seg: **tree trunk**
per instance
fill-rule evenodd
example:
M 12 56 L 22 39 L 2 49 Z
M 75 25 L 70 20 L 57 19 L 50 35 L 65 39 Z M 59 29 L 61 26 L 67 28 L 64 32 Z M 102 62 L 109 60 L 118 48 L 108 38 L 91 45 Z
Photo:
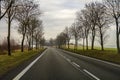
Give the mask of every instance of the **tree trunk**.
M 1 0 L 0 1 L 0 17 L 1 15 Z
M 95 28 L 92 32 L 92 43 L 91 50 L 94 50 L 94 46 L 95 36 Z
M 24 46 L 25 34 L 23 34 L 23 36 L 21 44 L 21 52 L 24 52 Z
M 69 42 L 70 42 L 68 39 L 68 50 L 70 46 Z
M 7 36 L 8 44 L 8 55 L 11 56 L 11 46 L 10 41 L 10 37 L 11 33 L 10 35 L 11 31 L 11 28 L 10 30 L 11 24 L 10 16 L 8 16 L 8 38 Z M 9 10 L 9 12 L 8 15 L 10 12 Z
M 28 51 L 32 50 L 31 49 L 31 41 L 29 41 L 28 44 Z
M 102 41 L 101 44 L 101 50 L 104 51 L 104 46 Z
M 85 46 L 84 45 L 84 41 L 85 39 L 83 37 L 83 51 Z
M 86 50 L 88 50 L 88 36 L 86 36 Z
M 101 48 L 102 52 L 104 49 L 103 38 L 103 36 L 101 28 L 100 29 L 100 40 Z
M 78 45 L 78 41 L 76 37 L 75 42 L 74 50 L 77 50 Z
M 120 49 L 119 40 L 119 27 L 118 18 L 115 19 L 116 23 L 116 42 L 117 48 L 117 52 L 120 53 Z
M 94 44 L 95 36 L 93 36 L 92 39 L 92 43 L 91 50 L 94 50 Z
M 31 50 L 31 37 L 30 39 L 28 35 L 27 37 L 28 43 L 28 51 Z
M 33 49 L 33 43 L 34 45 L 33 40 L 33 30 L 32 33 L 32 51 Z
M 36 38 L 36 51 L 38 49 L 37 40 Z

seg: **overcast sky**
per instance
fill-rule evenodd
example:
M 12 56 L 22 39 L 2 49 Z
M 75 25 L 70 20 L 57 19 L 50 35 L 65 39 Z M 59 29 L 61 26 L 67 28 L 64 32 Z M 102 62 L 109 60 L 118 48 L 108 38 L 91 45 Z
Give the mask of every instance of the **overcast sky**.
M 76 11 L 80 10 L 84 8 L 85 4 L 93 1 L 102 1 L 100 0 L 36 0 L 39 2 L 40 6 L 40 8 L 43 14 L 41 16 L 42 21 L 43 19 L 44 31 L 45 35 L 44 35 L 47 40 L 49 40 L 51 38 L 55 38 L 58 33 L 62 32 L 65 27 L 68 26 L 68 27 L 73 23 L 75 19 L 75 15 Z M 0 38 L 4 39 L 3 38 L 3 34 L 5 37 L 7 34 L 7 26 L 5 22 L 5 20 L 1 20 L 3 21 L 0 21 Z M 13 27 L 15 27 L 18 26 L 14 24 L 12 28 L 12 37 L 17 38 L 15 39 L 19 38 L 18 40 L 22 37 L 17 33 L 17 29 Z M 110 37 L 110 41 L 108 41 L 108 45 L 109 44 L 115 45 L 115 37 L 113 38 L 114 37 Z M 113 27 L 111 27 L 108 33 L 113 36 L 116 36 L 114 35 L 113 35 L 115 31 L 115 28 Z
M 76 11 L 83 9 L 86 3 L 88 3 L 92 1 L 97 1 L 95 0 L 40 0 L 40 5 L 41 9 L 43 12 L 42 19 L 44 22 L 45 31 L 45 35 L 46 39 L 53 38 L 55 38 L 57 34 L 61 32 L 65 27 L 65 26 L 69 26 L 68 27 L 73 23 L 75 19 L 75 15 Z

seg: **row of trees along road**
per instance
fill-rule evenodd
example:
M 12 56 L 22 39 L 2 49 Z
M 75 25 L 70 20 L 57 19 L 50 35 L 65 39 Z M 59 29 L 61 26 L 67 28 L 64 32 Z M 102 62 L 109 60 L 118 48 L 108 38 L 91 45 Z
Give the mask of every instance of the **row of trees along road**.
M 21 52 L 25 51 L 24 50 L 25 39 L 26 41 L 27 39 L 28 46 L 28 50 L 34 49 L 33 48 L 34 43 L 36 43 L 36 49 L 38 49 L 39 45 L 43 45 L 43 44 L 45 40 L 43 36 L 44 32 L 43 34 L 43 29 L 42 20 L 39 19 L 39 16 L 41 16 L 41 13 L 39 9 L 39 6 L 37 5 L 40 5 L 34 2 L 36 1 L 32 0 L 0 0 L 0 21 L 2 18 L 6 18 L 8 25 L 8 38 L 7 36 L 8 44 L 8 55 L 11 55 L 11 46 L 10 42 L 11 26 L 13 20 L 18 23 L 18 32 L 22 35 L 21 48 Z
M 86 43 L 86 50 L 88 50 L 89 38 L 90 36 L 91 42 L 91 48 L 93 51 L 95 42 L 96 38 L 98 42 L 101 46 L 101 50 L 104 50 L 104 44 L 106 43 L 109 36 L 107 33 L 107 29 L 108 31 L 110 26 L 111 25 L 115 24 L 116 26 L 116 40 L 117 50 L 119 54 L 120 52 L 120 41 L 119 43 L 120 31 L 119 21 L 120 15 L 120 1 L 118 0 L 105 0 L 102 2 L 92 2 L 85 5 L 84 9 L 81 10 L 76 12 L 76 17 L 75 22 L 68 28 L 67 26 L 64 31 L 59 34 L 56 39 L 56 43 L 60 48 L 60 46 L 68 44 L 68 48 L 69 48 L 69 44 L 70 40 L 74 38 L 75 42 L 74 50 L 75 48 L 76 50 L 78 46 L 78 42 L 81 38 L 83 42 L 83 51 L 85 48 L 84 49 L 85 45 L 85 41 Z

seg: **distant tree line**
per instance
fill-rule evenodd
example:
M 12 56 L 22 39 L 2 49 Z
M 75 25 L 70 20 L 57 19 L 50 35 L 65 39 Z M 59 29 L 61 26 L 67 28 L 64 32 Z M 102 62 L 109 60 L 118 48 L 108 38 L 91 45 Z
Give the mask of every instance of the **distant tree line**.
M 8 24 L 8 29 L 7 44 L 8 55 L 11 55 L 11 44 L 12 46 L 11 41 L 11 26 L 13 23 L 13 19 L 14 21 L 14 22 L 18 23 L 18 24 L 17 28 L 19 33 L 22 35 L 21 48 L 21 52 L 24 52 L 25 41 L 27 41 L 28 49 L 28 50 L 32 50 L 33 49 L 33 45 L 36 44 L 36 49 L 37 49 L 43 45 L 44 45 L 45 40 L 43 36 L 44 35 L 43 31 L 43 27 L 42 20 L 40 20 L 41 12 L 37 3 L 33 0 L 0 0 L 0 21 L 3 18 L 5 18 Z
M 67 45 L 69 49 L 70 40 L 72 39 L 76 40 L 75 41 L 74 49 L 77 49 L 78 45 L 78 41 L 81 40 L 83 41 L 83 51 L 86 47 L 86 50 L 89 50 L 88 45 L 90 41 L 89 40 L 89 36 L 91 40 L 91 50 L 95 50 L 94 49 L 95 40 L 97 39 L 98 42 L 101 46 L 101 50 L 104 50 L 104 44 L 106 43 L 109 36 L 107 33 L 108 30 L 110 26 L 111 25 L 115 24 L 116 26 L 116 40 L 117 50 L 119 54 L 120 52 L 120 28 L 119 24 L 120 16 L 120 1 L 118 0 L 105 0 L 102 2 L 92 2 L 85 5 L 84 9 L 81 10 L 76 12 L 76 17 L 75 21 L 70 27 L 66 27 L 64 31 L 59 34 L 56 38 L 56 46 L 57 44 L 60 48 L 63 45 Z M 86 46 L 85 44 L 86 42 Z

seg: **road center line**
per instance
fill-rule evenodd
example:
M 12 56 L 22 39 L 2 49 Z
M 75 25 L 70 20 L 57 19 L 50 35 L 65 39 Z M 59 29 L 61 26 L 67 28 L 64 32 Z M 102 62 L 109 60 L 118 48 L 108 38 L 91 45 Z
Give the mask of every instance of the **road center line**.
M 69 62 L 71 62 L 71 60 L 67 58 L 66 60 Z
M 69 62 L 70 62 L 72 61 L 68 58 L 67 58 L 61 54 L 58 53 L 59 55 Z
M 82 70 L 84 71 L 91 76 L 97 80 L 101 80 L 100 79 L 91 73 L 85 69 Z
M 58 54 L 66 60 L 78 70 L 82 72 L 80 68 L 79 70 L 80 67 L 77 63 L 69 61 L 71 59 L 65 58 L 62 54 Z M 89 78 L 91 76 L 93 78 L 97 80 L 101 80 L 100 79 L 88 71 L 89 70 L 83 69 L 84 72 L 82 73 L 87 73 L 86 76 L 90 75 Z M 88 74 L 89 75 L 87 75 L 87 74 Z
M 78 67 L 80 68 L 80 67 L 77 63 L 73 62 L 71 63 Z
M 78 63 L 72 62 L 71 61 L 69 58 L 67 58 L 61 54 L 58 54 L 62 57 L 72 65 L 77 69 L 80 70 L 79 67 L 80 69 L 80 65 L 76 64 Z
M 58 55 L 59 55 L 65 59 L 66 61 L 68 61 L 68 63 L 70 63 L 71 65 L 74 66 L 74 68 L 75 68 L 80 71 L 84 74 L 90 78 L 92 78 L 90 76 L 91 76 L 97 80 L 101 80 L 98 78 L 91 73 L 84 69 L 83 71 L 81 69 L 79 69 L 80 68 L 80 66 L 78 67 L 78 64 L 74 62 L 69 61 L 70 59 L 67 58 L 64 58 L 64 56 L 63 55 L 58 53 Z M 86 75 L 89 74 L 89 75 Z M 85 73 L 85 72 L 87 72 Z M 86 73 L 88 73 L 86 74 Z M 89 76 L 89 75 L 91 75 Z M 83 71 L 84 71 L 84 72 Z
M 44 55 L 46 51 L 43 52 L 43 53 L 32 62 L 24 69 L 14 78 L 12 79 L 15 80 L 19 80 L 31 67 Z

